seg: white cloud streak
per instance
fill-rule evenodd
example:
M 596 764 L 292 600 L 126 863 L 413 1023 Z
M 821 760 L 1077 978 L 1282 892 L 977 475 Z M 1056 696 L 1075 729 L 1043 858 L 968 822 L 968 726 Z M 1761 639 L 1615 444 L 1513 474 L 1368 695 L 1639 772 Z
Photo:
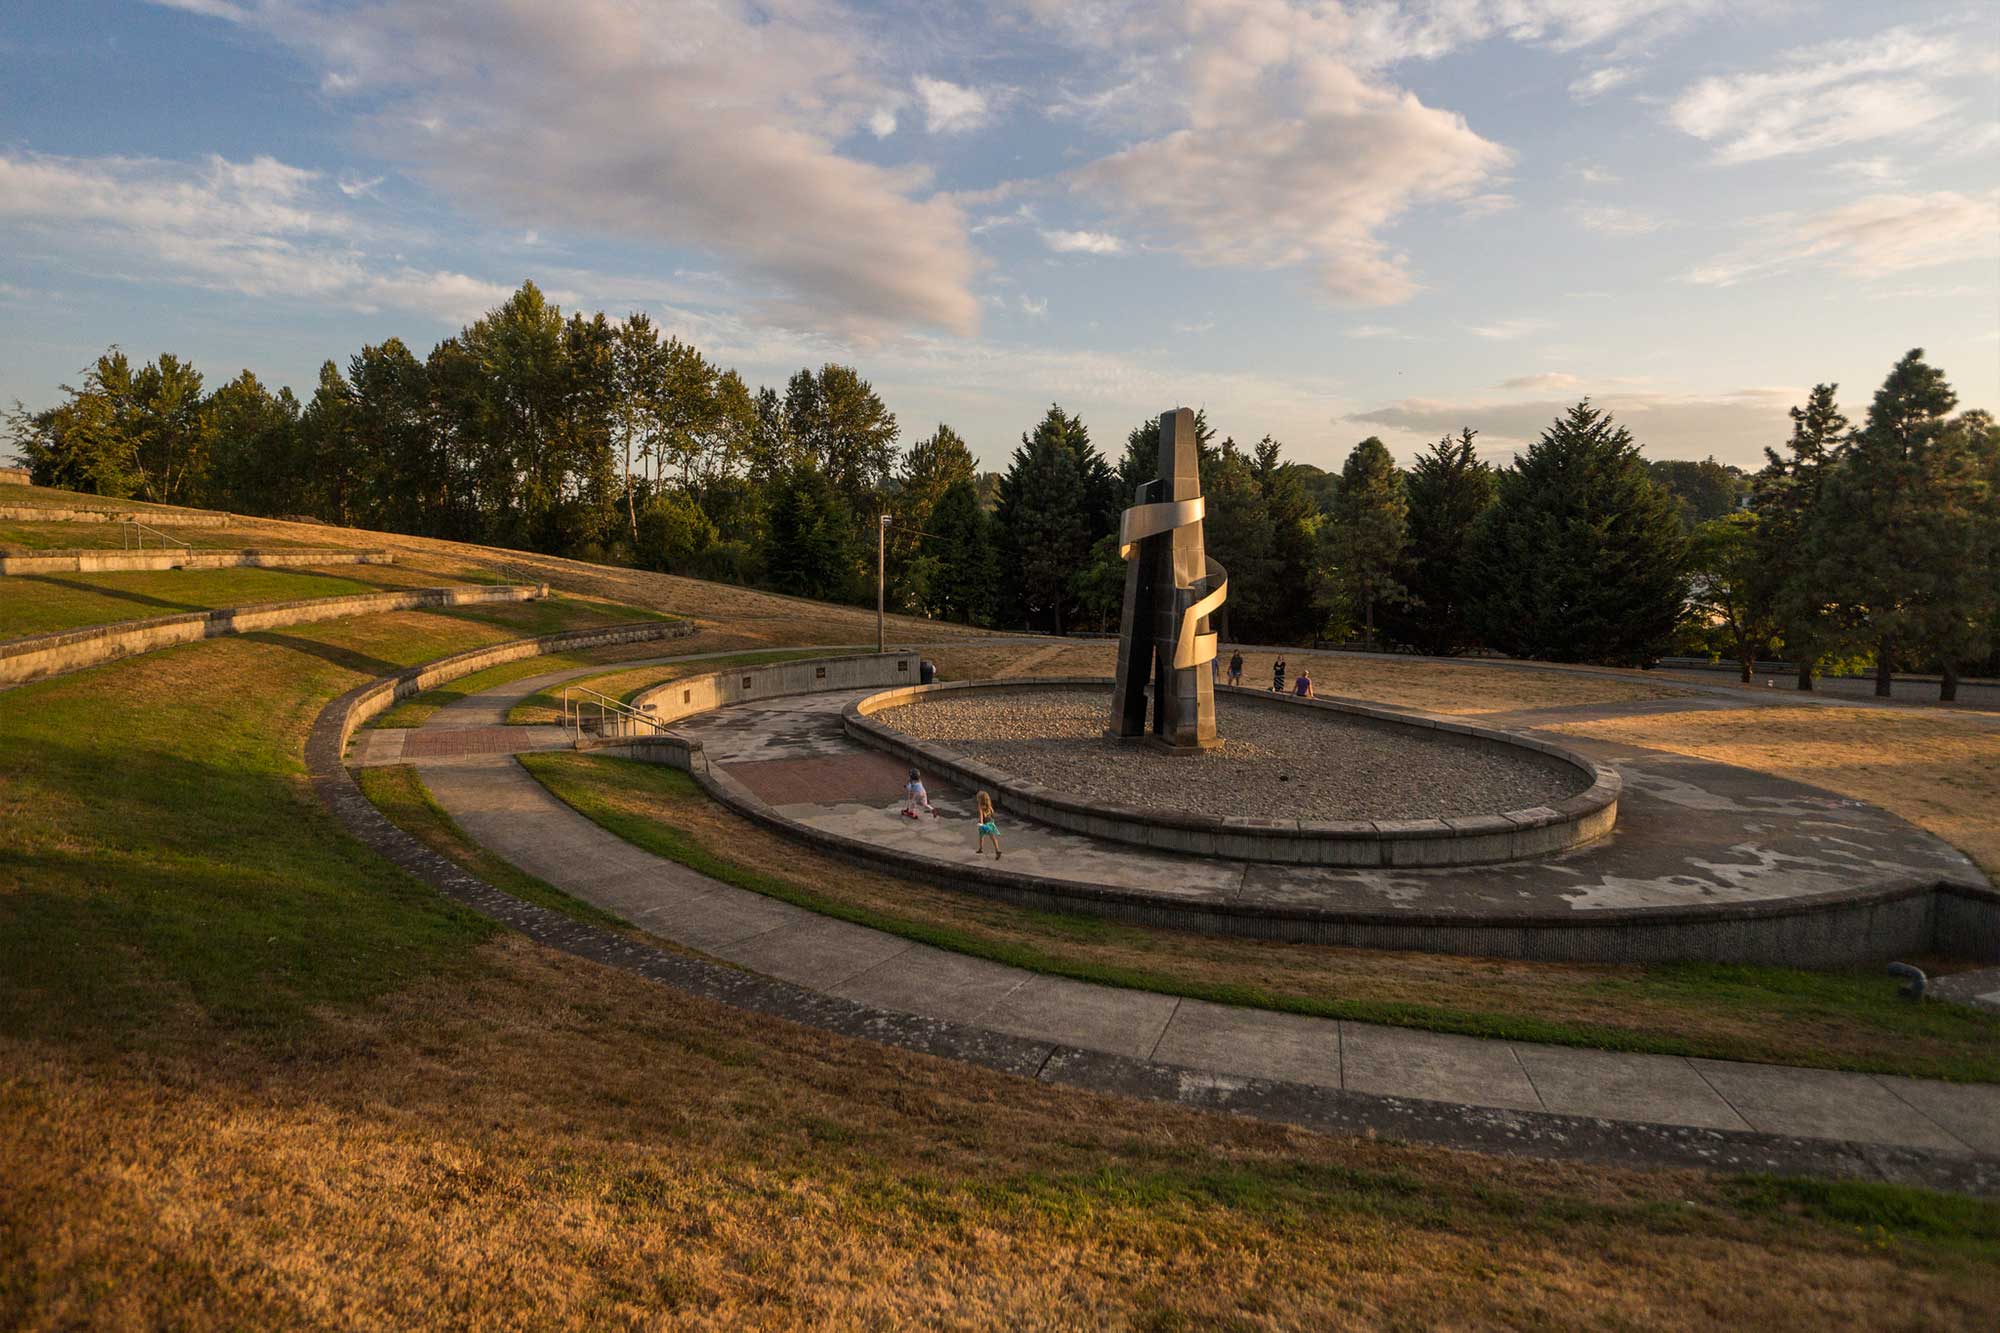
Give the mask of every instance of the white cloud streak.
M 1044 229 L 1040 233 L 1043 242 L 1050 250 L 1060 253 L 1078 253 L 1105 256 L 1121 254 L 1126 250 L 1126 243 L 1119 237 L 1109 233 L 1080 230 Z
M 924 108 L 927 130 L 934 134 L 957 134 L 969 132 L 985 126 L 990 118 L 989 99 L 980 90 L 942 80 L 919 76 L 914 81 L 917 98 Z
M 367 311 L 393 307 L 452 321 L 467 319 L 505 298 L 510 288 L 451 270 L 429 270 L 372 253 L 370 232 L 345 211 L 345 189 L 328 187 L 319 175 L 263 156 L 244 163 L 211 156 L 194 165 L 133 158 L 77 158 L 0 155 L 0 229 L 35 241 L 89 271 L 137 280 L 161 280 L 269 299 L 306 299 Z
M 1790 214 L 1755 220 L 1756 229 L 1769 237 L 1701 265 L 1686 276 L 1697 285 L 1724 286 L 1806 265 L 1826 265 L 1862 279 L 1958 262 L 2000 258 L 2000 189 L 1976 195 L 1942 191 L 1925 194 L 1891 193 L 1871 195 L 1823 213 L 1809 216 Z

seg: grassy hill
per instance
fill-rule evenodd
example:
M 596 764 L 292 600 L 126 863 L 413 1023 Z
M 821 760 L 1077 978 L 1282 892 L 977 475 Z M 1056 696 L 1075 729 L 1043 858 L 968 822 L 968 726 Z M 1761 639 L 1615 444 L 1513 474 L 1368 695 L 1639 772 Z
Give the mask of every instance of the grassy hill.
M 195 643 L 0 692 L 0 1325 L 11 1327 L 395 1324 L 960 1324 L 1210 1326 L 1799 1322 L 1977 1324 L 2000 1268 L 2000 1207 L 1896 1189 L 1555 1165 L 1309 1133 L 1065 1091 L 729 1010 L 542 949 L 446 903 L 346 836 L 305 787 L 303 738 L 324 703 L 366 679 L 471 646 L 649 611 L 692 615 L 701 629 L 674 650 L 749 652 L 873 639 L 873 614 L 665 576 L 412 538 L 245 520 L 241 532 L 397 549 L 412 577 L 545 580 L 569 595 L 544 604 L 379 615 Z M 891 634 L 930 641 L 959 631 L 903 620 Z M 0 583 L 0 638 L 17 602 Z

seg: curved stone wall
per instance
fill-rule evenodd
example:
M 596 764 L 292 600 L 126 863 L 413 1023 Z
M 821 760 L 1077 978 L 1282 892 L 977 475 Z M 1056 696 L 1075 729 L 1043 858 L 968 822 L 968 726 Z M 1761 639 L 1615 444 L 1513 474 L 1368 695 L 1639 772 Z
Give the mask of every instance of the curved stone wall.
M 393 564 L 396 556 L 385 550 L 292 548 L 272 549 L 186 549 L 160 548 L 143 550 L 85 549 L 0 551 L 0 576 L 60 573 L 89 573 L 123 571 L 158 571 L 188 569 L 320 567 L 342 565 Z
M 147 522 L 155 526 L 219 528 L 228 526 L 232 518 L 228 514 L 203 511 L 126 510 L 121 511 L 33 506 L 0 506 L 0 521 L 21 522 L 58 522 L 111 523 L 132 521 Z
M 1344 867 L 1418 867 L 1489 863 L 1551 854 L 1587 843 L 1609 832 L 1615 823 L 1620 784 L 1616 771 L 1572 751 L 1538 739 L 1434 716 L 1240 689 L 1231 695 L 1272 707 L 1321 709 L 1377 724 L 1432 730 L 1472 745 L 1495 745 L 1535 751 L 1576 768 L 1590 786 L 1559 804 L 1490 815 L 1413 820 L 1324 821 L 1221 817 L 1089 803 L 982 765 L 954 751 L 920 740 L 874 719 L 873 714 L 941 691 L 1104 688 L 1110 683 L 1098 677 L 1053 677 L 921 685 L 891 690 L 855 701 L 844 713 L 843 728 L 856 740 L 927 767 L 959 785 L 990 790 L 1001 807 L 1039 823 L 1108 840 L 1181 853 L 1253 861 Z
M 535 585 L 485 585 L 415 589 L 260 604 L 102 625 L 29 637 L 0 644 L 0 684 L 17 684 L 127 656 L 203 639 L 356 615 L 419 609 L 533 600 L 547 595 L 547 584 Z

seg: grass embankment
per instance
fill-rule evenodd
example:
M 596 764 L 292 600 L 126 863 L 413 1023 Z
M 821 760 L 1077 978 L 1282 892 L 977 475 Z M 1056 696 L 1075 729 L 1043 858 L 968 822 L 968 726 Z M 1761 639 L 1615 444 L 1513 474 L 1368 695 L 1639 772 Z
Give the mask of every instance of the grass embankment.
M 665 682 L 732 668 L 835 655 L 857 650 L 842 648 L 808 648 L 757 651 L 711 657 L 696 661 L 632 668 L 581 677 L 537 692 L 509 708 L 505 721 L 511 724 L 534 724 L 561 721 L 564 686 L 583 686 L 626 703 L 645 690 Z
M 0 639 L 256 603 L 328 598 L 409 586 L 432 586 L 437 577 L 391 566 L 338 565 L 319 569 L 258 569 L 131 571 L 7 576 L 0 588 Z
M 36 522 L 0 522 L 0 551 L 123 550 L 133 544 L 128 529 L 122 524 L 52 520 Z M 196 549 L 256 549 L 273 550 L 314 545 L 300 540 L 270 537 L 251 542 L 228 528 L 178 526 L 166 519 L 148 526 Z M 151 551 L 161 546 L 153 533 L 147 533 L 145 549 Z
M 299 753 L 323 702 L 368 677 L 513 633 L 449 615 L 402 613 L 189 645 L 0 693 L 0 1170 L 0 1324 L 9 1327 L 396 1324 L 821 1323 L 1335 1324 L 1900 1322 L 1979 1327 L 2000 1268 L 2000 1207 L 1895 1189 L 1570 1167 L 1339 1138 L 1066 1091 L 743 1014 L 540 949 L 449 906 L 345 837 L 305 788 Z
M 1896 1000 L 1893 982 L 1874 969 L 1827 971 L 1703 964 L 1628 966 L 1551 964 L 1225 939 L 1020 908 L 851 867 L 759 828 L 710 801 L 688 776 L 670 768 L 601 756 L 530 753 L 519 761 L 560 799 L 628 842 L 739 887 L 935 946 L 1054 975 L 1229 1004 L 1514 1040 L 1982 1081 L 2000 1081 L 2000 1018 L 1952 1005 L 1911 1006 Z
M 1558 724 L 1552 730 L 1604 740 L 1658 748 L 1767 772 L 1879 805 L 1940 836 L 1974 859 L 1989 875 L 2000 879 L 2000 724 L 1980 716 L 1896 709 L 1807 705 L 1759 707 Z

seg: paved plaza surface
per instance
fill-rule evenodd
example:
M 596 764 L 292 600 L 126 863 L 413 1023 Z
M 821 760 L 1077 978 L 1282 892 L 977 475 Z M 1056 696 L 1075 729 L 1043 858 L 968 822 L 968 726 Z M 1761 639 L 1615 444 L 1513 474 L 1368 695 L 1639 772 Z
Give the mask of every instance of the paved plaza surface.
M 1004 868 L 1080 885 L 1133 890 L 1183 903 L 1463 914 L 1556 914 L 1614 909 L 1695 908 L 1949 882 L 1979 887 L 1985 879 L 1968 859 L 1940 839 L 1877 807 L 1760 773 L 1690 757 L 1563 734 L 1551 738 L 1618 769 L 1624 782 L 1617 825 L 1608 837 L 1559 855 L 1502 864 L 1421 869 L 1294 866 L 1192 857 L 1092 838 L 1003 816 Z M 945 819 L 912 821 L 899 816 L 906 767 L 861 746 L 841 732 L 840 711 L 869 690 L 773 698 L 683 719 L 675 731 L 702 743 L 708 761 L 792 820 L 832 834 L 954 865 L 977 863 L 971 794 L 939 782 L 931 791 Z M 1513 727 L 1637 712 L 1725 707 L 1700 697 L 1537 710 L 1479 718 L 1482 725 Z
M 1264 1079 L 1505 1111 L 1547 1111 L 1620 1122 L 1735 1130 L 1963 1154 L 2000 1154 L 2000 1087 L 1498 1041 L 1243 1009 L 1055 978 L 949 952 L 835 920 L 715 881 L 622 841 L 560 803 L 504 753 L 427 756 L 420 747 L 404 761 L 418 763 L 435 798 L 473 839 L 528 872 L 661 938 L 773 977 L 879 1009 L 1183 1068 L 1192 1077 Z M 865 788 L 881 796 L 878 807 L 920 836 L 944 838 L 951 822 L 900 820 L 900 767 L 883 756 L 825 745 L 826 708 L 773 710 L 751 705 L 704 716 L 702 737 L 712 758 L 746 783 L 781 798 L 816 788 Z M 516 682 L 443 708 L 417 732 L 495 728 L 511 704 L 570 671 Z

